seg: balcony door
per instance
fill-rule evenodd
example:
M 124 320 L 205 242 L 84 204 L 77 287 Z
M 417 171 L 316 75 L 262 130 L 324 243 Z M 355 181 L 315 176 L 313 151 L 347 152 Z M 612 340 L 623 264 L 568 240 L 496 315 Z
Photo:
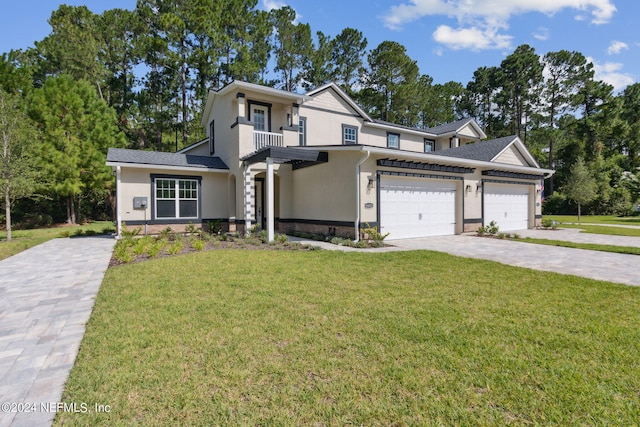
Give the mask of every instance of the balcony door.
M 271 132 L 271 113 L 269 104 L 264 104 L 250 101 L 249 105 L 250 107 L 250 119 L 254 124 L 254 129 L 257 131 L 267 132 Z

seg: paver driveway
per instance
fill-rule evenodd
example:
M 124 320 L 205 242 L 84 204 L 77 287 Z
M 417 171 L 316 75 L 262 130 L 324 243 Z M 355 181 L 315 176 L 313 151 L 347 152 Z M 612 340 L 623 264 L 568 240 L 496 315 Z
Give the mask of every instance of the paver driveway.
M 84 237 L 78 238 L 54 239 L 15 255 L 0 262 L 0 405 L 0 426 L 35 426 L 50 425 L 55 415 L 55 408 L 47 405 L 61 401 L 64 384 L 74 363 L 89 318 L 115 243 L 115 239 L 108 237 Z
M 640 256 L 543 245 L 521 242 L 488 238 L 481 238 L 474 235 L 458 235 L 389 241 L 393 245 L 400 249 L 419 249 L 434 250 L 449 253 L 453 255 L 497 261 L 509 265 L 573 275 L 636 286 L 640 286 Z M 576 241 L 586 243 L 613 244 L 619 246 L 640 246 L 640 237 L 608 236 L 573 232 L 561 232 L 538 230 L 525 230 L 517 233 L 524 237 L 528 236 L 537 238 Z

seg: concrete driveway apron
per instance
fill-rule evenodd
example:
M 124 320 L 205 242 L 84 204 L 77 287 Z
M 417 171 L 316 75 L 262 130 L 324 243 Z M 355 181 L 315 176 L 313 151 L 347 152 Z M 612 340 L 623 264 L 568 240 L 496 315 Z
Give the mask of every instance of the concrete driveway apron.
M 421 249 L 438 251 L 465 257 L 491 260 L 510 265 L 595 279 L 636 286 L 640 286 L 640 257 L 636 255 L 621 254 L 543 245 L 506 240 L 476 237 L 475 235 L 456 235 L 400 240 L 391 240 L 387 242 L 401 249 Z M 566 233 L 561 231 L 525 230 L 517 233 L 524 237 L 528 236 L 538 238 L 574 241 L 589 243 L 611 244 L 619 246 L 640 246 L 640 238 L 619 236 L 589 235 L 572 230 Z
M 0 262 L 0 406 L 0 426 L 35 426 L 50 425 L 56 413 L 56 403 L 60 402 L 65 382 L 73 365 L 100 286 L 116 241 L 110 237 L 83 237 L 75 238 L 53 239 Z

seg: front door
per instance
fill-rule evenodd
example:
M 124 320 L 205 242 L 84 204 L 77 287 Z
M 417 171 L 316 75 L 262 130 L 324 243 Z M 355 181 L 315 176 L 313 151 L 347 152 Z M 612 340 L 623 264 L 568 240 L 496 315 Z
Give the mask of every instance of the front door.
M 264 208 L 265 204 L 264 195 L 264 185 L 265 183 L 264 178 L 255 178 L 255 216 L 257 223 L 261 229 L 266 229 L 266 211 Z

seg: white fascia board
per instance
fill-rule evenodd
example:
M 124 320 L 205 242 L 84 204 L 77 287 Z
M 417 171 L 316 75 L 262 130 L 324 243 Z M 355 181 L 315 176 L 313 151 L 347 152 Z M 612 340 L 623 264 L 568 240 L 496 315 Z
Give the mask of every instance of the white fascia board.
M 398 127 L 374 122 L 366 122 L 365 120 L 364 125 L 366 126 L 393 131 L 397 133 L 404 133 L 426 137 L 431 138 L 436 138 L 441 135 L 432 134 L 428 132 L 417 129 L 413 130 L 402 127 Z
M 208 125 L 209 124 L 205 121 L 209 116 L 211 110 L 213 106 L 213 103 L 215 98 L 216 92 L 212 90 L 209 90 L 206 101 L 205 106 L 203 110 L 201 120 L 201 125 L 205 128 L 205 130 Z
M 502 150 L 495 156 L 491 159 L 492 163 L 496 159 L 500 157 L 503 153 L 513 145 L 515 145 L 519 153 L 531 164 L 535 165 L 538 169 L 540 166 L 523 144 L 519 137 L 515 136 L 513 141 Z
M 234 81 L 221 89 L 221 90 L 216 93 L 221 95 L 239 89 L 248 90 L 266 95 L 289 99 L 289 100 L 294 101 L 300 104 L 308 100 L 312 99 L 312 97 L 305 95 L 274 88 L 246 82 L 242 81 Z
M 297 148 L 312 149 L 319 151 L 368 151 L 372 154 L 384 155 L 390 158 L 406 158 L 410 159 L 454 166 L 463 166 L 473 168 L 493 169 L 514 172 L 530 174 L 543 174 L 548 177 L 554 174 L 554 170 L 540 168 L 497 163 L 436 155 L 378 147 L 358 145 L 348 146 L 313 146 L 299 147 Z
M 229 170 L 225 169 L 214 169 L 202 167 L 185 167 L 175 166 L 161 165 L 147 164 L 133 163 L 111 162 L 106 162 L 107 166 L 115 167 L 139 169 L 153 169 L 174 171 L 189 172 L 197 172 L 220 173 L 229 173 Z

